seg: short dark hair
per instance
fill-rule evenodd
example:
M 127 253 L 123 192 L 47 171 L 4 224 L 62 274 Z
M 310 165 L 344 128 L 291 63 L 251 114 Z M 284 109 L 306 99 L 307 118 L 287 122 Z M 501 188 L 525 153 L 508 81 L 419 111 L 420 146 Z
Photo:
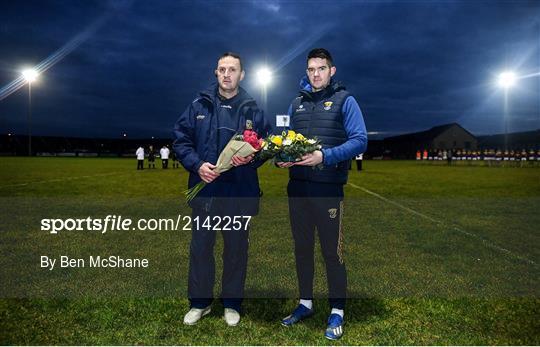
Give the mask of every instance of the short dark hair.
M 229 51 L 224 53 L 219 57 L 218 61 L 226 57 L 231 57 L 235 58 L 239 60 L 240 64 L 241 71 L 243 71 L 243 67 L 241 58 L 239 54 L 232 52 Z
M 307 57 L 307 61 L 308 61 L 313 58 L 317 58 L 326 59 L 330 67 L 334 66 L 333 65 L 333 60 L 331 55 L 329 51 L 323 48 L 315 48 L 310 51 Z

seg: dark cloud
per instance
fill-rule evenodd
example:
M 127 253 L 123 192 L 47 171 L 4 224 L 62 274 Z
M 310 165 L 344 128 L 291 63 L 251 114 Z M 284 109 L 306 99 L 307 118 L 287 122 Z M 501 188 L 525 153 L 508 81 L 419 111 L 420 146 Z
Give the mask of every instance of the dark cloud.
M 259 100 L 261 96 L 253 78 L 256 68 L 263 63 L 274 66 L 281 62 L 288 62 L 276 74 L 276 83 L 268 90 L 268 114 L 284 113 L 296 92 L 305 67 L 305 56 L 309 47 L 324 46 L 333 53 L 338 70 L 337 76 L 357 97 L 364 113 L 369 132 L 396 133 L 423 129 L 439 124 L 458 121 L 474 133 L 494 133 L 503 131 L 502 112 L 502 92 L 493 87 L 493 80 L 504 67 L 515 68 L 522 75 L 540 72 L 540 5 L 537 1 L 343 2 L 242 1 L 226 2 L 172 1 L 47 1 L 3 2 L 0 6 L 0 87 L 16 78 L 22 65 L 35 64 L 46 58 L 101 17 L 107 18 L 103 24 L 73 52 L 47 71 L 33 89 L 34 134 L 117 137 L 125 131 L 132 136 L 169 136 L 172 124 L 198 91 L 212 82 L 216 58 L 224 51 L 235 50 L 243 56 L 247 74 L 244 86 Z M 528 130 L 540 128 L 540 76 L 522 79 L 510 96 L 511 130 Z M 24 88 L 0 102 L 0 131 L 25 133 L 27 96 Z

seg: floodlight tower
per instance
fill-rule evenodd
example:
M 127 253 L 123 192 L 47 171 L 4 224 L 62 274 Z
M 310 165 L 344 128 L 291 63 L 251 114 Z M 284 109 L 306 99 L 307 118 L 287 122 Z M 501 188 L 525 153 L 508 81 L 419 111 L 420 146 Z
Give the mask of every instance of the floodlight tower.
M 503 88 L 504 92 L 504 114 L 505 130 L 504 147 L 505 151 L 508 150 L 508 129 L 509 107 L 509 89 L 514 86 L 517 78 L 514 72 L 510 71 L 506 71 L 499 74 L 498 78 L 497 83 L 499 87 Z
M 258 70 L 256 74 L 257 80 L 257 82 L 261 87 L 262 109 L 266 111 L 267 105 L 267 88 L 270 84 L 272 80 L 272 73 L 270 69 L 266 67 L 263 67 Z
M 28 156 L 31 157 L 32 155 L 31 143 L 32 138 L 31 131 L 32 107 L 31 88 L 32 83 L 37 80 L 38 74 L 37 70 L 30 68 L 32 69 L 25 69 L 22 73 L 23 77 L 28 84 Z

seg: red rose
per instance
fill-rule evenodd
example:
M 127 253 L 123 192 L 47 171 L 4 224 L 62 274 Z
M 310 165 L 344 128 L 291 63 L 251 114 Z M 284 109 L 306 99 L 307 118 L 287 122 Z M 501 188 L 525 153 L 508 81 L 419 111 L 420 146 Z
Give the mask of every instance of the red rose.
M 243 137 L 244 141 L 248 143 L 254 148 L 257 150 L 259 150 L 261 146 L 260 145 L 260 144 L 257 133 L 255 131 L 248 129 L 243 132 Z

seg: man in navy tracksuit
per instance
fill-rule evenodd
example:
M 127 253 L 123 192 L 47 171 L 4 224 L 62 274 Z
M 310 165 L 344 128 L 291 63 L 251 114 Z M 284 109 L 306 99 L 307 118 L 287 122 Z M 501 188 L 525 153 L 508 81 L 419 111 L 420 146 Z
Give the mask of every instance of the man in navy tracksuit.
M 288 187 L 290 222 L 294 241 L 297 275 L 299 283 L 300 303 L 293 313 L 282 320 L 283 325 L 290 326 L 313 314 L 314 240 L 315 228 L 317 231 L 325 262 L 329 291 L 329 301 L 332 308 L 325 335 L 328 339 L 339 339 L 343 333 L 344 313 L 347 279 L 342 246 L 343 238 L 342 229 L 343 207 L 343 185 L 347 182 L 350 160 L 367 149 L 367 135 L 362 113 L 354 97 L 348 93 L 344 87 L 332 79 L 336 71 L 330 54 L 326 49 L 318 48 L 311 51 L 307 58 L 307 78 L 302 78 L 300 95 L 294 99 L 289 109 L 292 130 L 300 133 L 309 138 L 317 137 L 321 141 L 322 149 L 304 156 L 299 163 L 277 163 L 282 167 L 289 167 L 289 182 Z
M 190 248 L 190 259 L 188 285 L 188 294 L 190 302 L 190 311 L 184 316 L 184 324 L 193 325 L 203 316 L 209 313 L 212 300 L 215 277 L 215 262 L 213 252 L 216 236 L 215 227 L 224 228 L 225 222 L 218 226 L 212 224 L 225 217 L 252 216 L 257 215 L 260 191 L 256 168 L 263 163 L 253 161 L 253 155 L 246 157 L 233 156 L 234 168 L 221 174 L 213 172 L 219 155 L 231 138 L 236 134 L 250 127 L 263 137 L 269 132 L 270 126 L 255 102 L 239 85 L 244 76 L 241 60 L 237 54 L 228 52 L 220 57 L 215 73 L 218 82 L 199 94 L 177 121 L 174 128 L 175 139 L 173 147 L 180 162 L 189 173 L 188 187 L 190 188 L 201 181 L 208 183 L 190 203 L 192 210 L 192 238 Z M 222 285 L 221 299 L 225 308 L 224 317 L 228 325 L 235 326 L 240 320 L 240 307 L 243 296 L 247 265 L 248 245 L 248 230 L 243 223 L 241 230 L 222 231 L 224 241 Z M 210 220 L 209 224 L 204 224 L 204 220 Z

